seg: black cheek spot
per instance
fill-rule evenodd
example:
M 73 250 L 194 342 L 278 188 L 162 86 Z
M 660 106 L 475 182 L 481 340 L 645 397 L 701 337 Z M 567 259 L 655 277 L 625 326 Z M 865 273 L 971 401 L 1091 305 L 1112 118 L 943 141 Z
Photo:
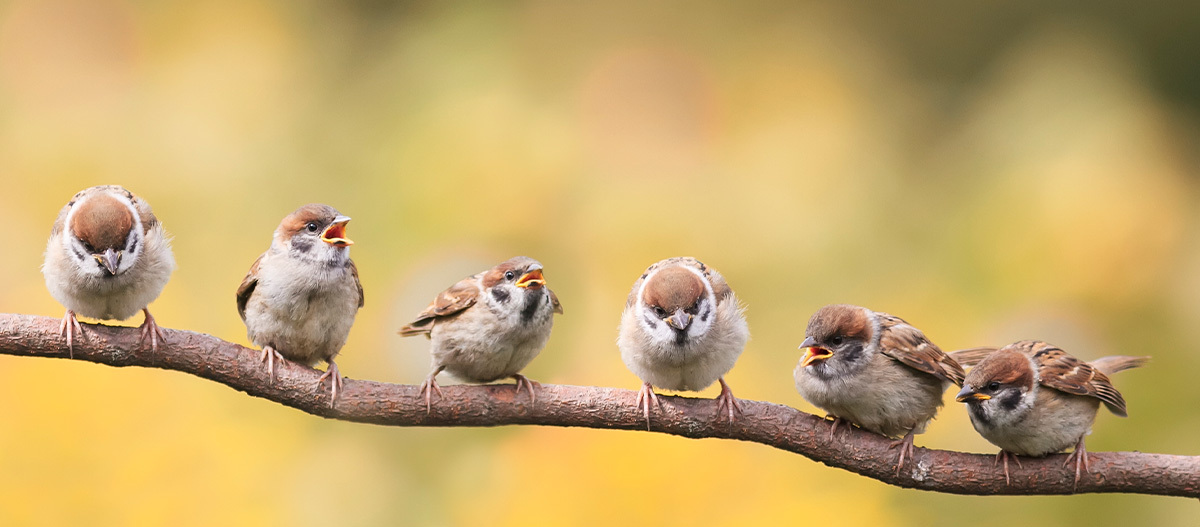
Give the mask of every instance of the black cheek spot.
M 1000 403 L 1003 408 L 1009 411 L 1015 410 L 1020 403 L 1021 395 L 1017 390 L 1010 390 L 1001 397 Z
M 136 238 L 131 241 L 128 250 L 129 253 L 133 253 L 137 251 L 138 242 Z
M 294 237 L 291 244 L 292 251 L 303 253 L 307 253 L 311 251 L 313 246 L 313 241 L 305 237 Z
M 840 352 L 840 353 L 845 361 L 852 362 L 856 361 L 861 355 L 863 351 L 863 347 L 862 343 L 856 342 L 851 342 L 844 345 Z
M 509 292 L 500 287 L 493 287 L 491 290 L 491 294 L 494 299 L 498 302 L 502 304 L 507 303 L 510 298 Z
M 84 261 L 88 259 L 88 255 L 84 252 L 79 249 L 78 247 L 72 246 L 72 250 L 77 257 L 80 261 Z
M 648 314 L 642 318 L 644 318 L 644 322 L 651 328 L 655 327 L 657 323 L 657 319 Z

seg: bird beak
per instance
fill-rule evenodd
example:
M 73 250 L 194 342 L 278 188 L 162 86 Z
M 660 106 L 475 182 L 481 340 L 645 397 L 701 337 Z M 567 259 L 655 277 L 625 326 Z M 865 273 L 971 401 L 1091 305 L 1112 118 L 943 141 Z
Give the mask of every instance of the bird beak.
M 971 386 L 965 386 L 956 396 L 956 402 L 970 402 L 967 400 L 982 401 L 991 399 L 991 396 L 981 393 L 976 392 Z
M 108 271 L 110 275 L 115 275 L 117 272 L 121 258 L 121 252 L 108 247 L 103 254 L 93 254 L 93 257 Z
M 823 361 L 833 356 L 833 352 L 827 349 L 817 346 L 815 340 L 811 337 L 806 337 L 798 349 L 804 349 L 805 353 L 802 357 L 800 364 L 801 368 L 806 367 L 816 362 Z
M 535 264 L 523 275 L 520 278 L 516 283 L 517 287 L 537 289 L 545 286 L 545 280 L 542 273 L 542 267 Z
M 666 319 L 666 322 L 672 327 L 678 330 L 683 331 L 689 326 L 693 316 L 687 313 L 681 308 L 677 310 L 674 314 Z
M 355 244 L 353 241 L 345 237 L 346 224 L 352 219 L 345 216 L 337 216 L 332 223 L 323 233 L 321 237 L 322 241 L 338 247 L 344 247 Z

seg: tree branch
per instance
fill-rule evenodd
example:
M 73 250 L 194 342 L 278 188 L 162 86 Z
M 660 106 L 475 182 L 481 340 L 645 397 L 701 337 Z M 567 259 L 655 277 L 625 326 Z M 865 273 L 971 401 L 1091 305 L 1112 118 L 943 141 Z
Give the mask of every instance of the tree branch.
M 315 389 L 319 371 L 289 362 L 280 365 L 274 383 L 269 383 L 258 351 L 195 332 L 163 329 L 166 338 L 156 353 L 139 347 L 137 328 L 85 324 L 85 338 L 75 344 L 74 359 L 121 367 L 138 366 L 176 370 L 212 380 L 249 394 L 330 419 L 395 426 L 495 426 L 519 424 L 633 430 L 646 430 L 646 423 L 634 404 L 636 392 L 610 388 L 542 384 L 532 405 L 527 394 L 515 395 L 514 385 L 446 386 L 429 415 L 416 386 L 347 379 L 336 406 L 331 408 L 327 390 Z M 900 487 L 960 494 L 1048 495 L 1073 493 L 1073 469 L 1063 468 L 1064 454 L 1041 459 L 1021 458 L 1023 467 L 1010 466 L 1012 484 L 1007 486 L 1002 471 L 994 465 L 994 456 L 919 448 L 903 473 L 895 475 L 896 450 L 888 450 L 889 439 L 866 431 L 843 427 L 834 442 L 828 442 L 830 421 L 778 404 L 742 399 L 743 412 L 732 426 L 716 416 L 716 402 L 707 399 L 661 396 L 662 408 L 652 412 L 652 431 L 692 438 L 722 438 L 754 442 L 797 453 L 816 461 Z M 1200 497 L 1200 457 L 1128 452 L 1089 452 L 1091 474 L 1084 474 L 1075 492 L 1115 492 Z M 21 356 L 68 358 L 58 319 L 0 313 L 0 353 Z

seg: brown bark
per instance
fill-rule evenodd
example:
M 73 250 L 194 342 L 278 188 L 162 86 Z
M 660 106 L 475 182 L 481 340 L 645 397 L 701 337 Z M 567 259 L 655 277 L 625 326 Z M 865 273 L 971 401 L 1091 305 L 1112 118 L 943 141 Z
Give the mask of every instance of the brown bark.
M 636 392 L 621 389 L 558 385 L 539 385 L 536 404 L 531 404 L 527 393 L 515 395 L 514 385 L 446 386 L 440 399 L 435 395 L 432 413 L 428 414 L 416 386 L 347 379 L 336 405 L 331 408 L 327 389 L 315 389 L 319 371 L 288 362 L 280 364 L 274 383 L 269 384 L 259 351 L 189 331 L 163 329 L 166 339 L 157 352 L 139 347 L 137 328 L 84 325 L 85 338 L 75 344 L 74 359 L 116 366 L 138 366 L 176 370 L 219 382 L 246 393 L 326 418 L 394 426 L 493 426 L 518 424 L 636 430 L 647 429 L 641 413 L 634 408 Z M 732 426 L 717 416 L 715 400 L 661 396 L 662 407 L 652 411 L 651 431 L 691 438 L 727 438 L 764 444 L 900 487 L 960 494 L 1050 495 L 1072 493 L 1073 470 L 1063 466 L 1065 454 L 1039 459 L 1021 458 L 1022 468 L 1010 463 L 1011 483 L 1006 485 L 1002 470 L 994 465 L 994 455 L 917 448 L 913 459 L 898 477 L 894 472 L 897 450 L 888 450 L 889 439 L 862 430 L 840 427 L 834 442 L 828 442 L 830 421 L 782 405 L 741 399 L 743 412 Z M 1115 492 L 1200 497 L 1200 457 L 1128 452 L 1089 452 L 1091 474 L 1084 474 L 1075 492 Z M 68 358 L 68 352 L 57 319 L 0 313 L 0 354 Z

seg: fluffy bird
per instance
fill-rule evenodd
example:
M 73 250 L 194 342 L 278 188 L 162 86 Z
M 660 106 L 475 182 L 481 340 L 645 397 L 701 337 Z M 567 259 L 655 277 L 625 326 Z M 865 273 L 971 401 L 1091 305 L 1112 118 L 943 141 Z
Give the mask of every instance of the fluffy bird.
M 122 187 L 108 185 L 88 188 L 77 193 L 61 210 L 55 222 L 46 248 L 42 270 L 51 295 L 67 308 L 60 329 L 72 356 L 75 339 L 84 335 L 76 315 L 102 319 L 126 320 L 142 310 L 146 318 L 140 327 L 142 343 L 149 339 L 151 349 L 156 349 L 163 336 L 147 306 L 158 297 L 175 267 L 168 235 L 145 201 Z
M 733 367 L 749 339 L 749 331 L 742 307 L 734 293 L 718 271 L 691 257 L 676 257 L 660 261 L 650 266 L 634 283 L 621 318 L 617 343 L 626 366 L 643 381 L 636 403 L 650 427 L 650 405 L 660 406 L 654 387 L 683 391 L 700 391 L 717 382 L 721 384 L 717 413 L 727 412 L 730 423 L 741 406 L 722 377 Z
M 1041 457 L 1075 446 L 1063 466 L 1075 462 L 1075 485 L 1088 466 L 1084 437 L 1089 434 L 1101 403 L 1118 416 L 1127 416 L 1125 400 L 1105 375 L 1144 365 L 1150 357 L 1111 356 L 1084 362 L 1043 341 L 1025 340 L 1004 347 L 988 355 L 968 374 L 955 400 L 966 403 L 972 425 L 984 438 L 1001 449 L 996 457 L 1003 462 L 1005 478 L 1009 482 L 1008 459 L 1010 455 Z
M 830 433 L 831 441 L 840 422 L 845 421 L 890 438 L 902 438 L 892 443 L 891 448 L 900 448 L 896 470 L 898 475 L 906 460 L 912 457 L 914 435 L 922 432 L 943 404 L 943 393 L 950 384 L 962 385 L 965 372 L 958 363 L 935 345 L 919 330 L 898 317 L 857 306 L 841 304 L 823 307 L 811 317 L 801 349 L 806 350 L 794 372 L 795 387 L 806 400 L 830 414 L 834 419 Z
M 542 264 L 531 258 L 520 255 L 501 263 L 490 269 L 465 278 L 439 294 L 431 304 L 398 332 L 402 336 L 424 335 L 431 340 L 432 370 L 420 387 L 429 413 L 432 395 L 435 391 L 442 396 L 436 377 L 442 370 L 466 382 L 486 383 L 506 378 L 514 378 L 518 394 L 523 386 L 528 388 L 531 402 L 536 402 L 535 383 L 519 373 L 542 351 L 550 336 L 554 313 L 564 313 L 558 298 L 546 285 Z
M 364 295 L 356 266 L 349 256 L 349 247 L 354 243 L 345 236 L 350 219 L 326 204 L 307 204 L 285 217 L 274 232 L 270 248 L 255 260 L 236 292 L 238 311 L 247 328 L 249 341 L 262 348 L 262 359 L 266 364 L 269 380 L 273 381 L 277 361 L 288 359 L 311 367 L 319 361 L 327 361 L 328 369 L 318 378 L 318 390 L 326 379 L 330 379 L 331 405 L 335 403 L 343 383 L 334 358 L 345 343 L 357 312 L 364 304 Z

